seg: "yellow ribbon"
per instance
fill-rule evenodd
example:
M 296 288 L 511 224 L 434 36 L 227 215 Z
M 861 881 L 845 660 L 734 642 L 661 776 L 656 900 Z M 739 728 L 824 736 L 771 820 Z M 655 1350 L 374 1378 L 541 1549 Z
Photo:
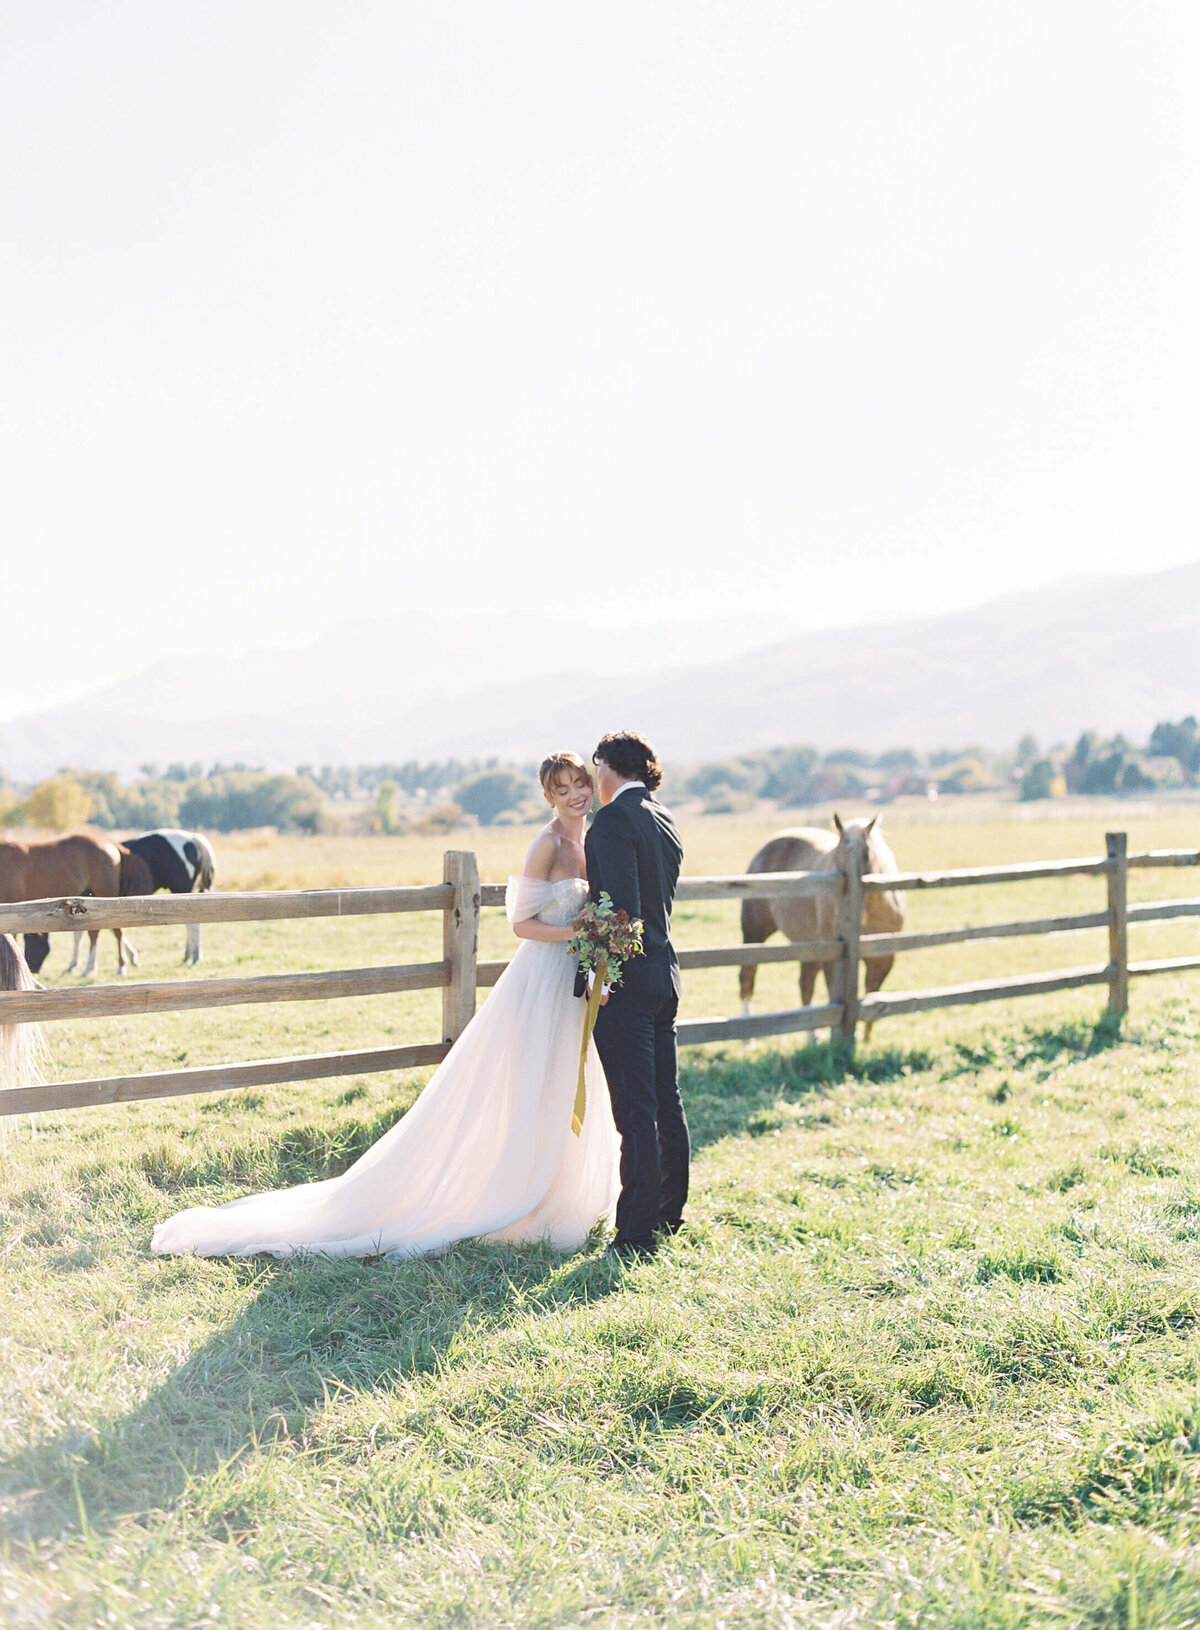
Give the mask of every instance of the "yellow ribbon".
M 588 998 L 584 1021 L 577 1086 L 571 1120 L 571 1130 L 577 1136 L 581 1135 L 586 1107 L 585 1069 L 587 1056 L 601 1002 L 608 967 L 606 958 L 600 957 L 596 966 L 593 985 Z

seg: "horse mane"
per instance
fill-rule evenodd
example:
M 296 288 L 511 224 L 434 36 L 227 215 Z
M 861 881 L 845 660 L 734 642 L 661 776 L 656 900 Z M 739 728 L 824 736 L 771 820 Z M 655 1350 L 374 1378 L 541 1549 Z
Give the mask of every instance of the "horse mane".
M 142 857 L 133 853 L 122 845 L 117 845 L 120 855 L 119 896 L 148 895 L 155 892 L 155 881 L 149 865 Z
M 867 835 L 868 869 L 873 873 L 887 875 L 900 869 L 893 853 L 882 832 L 881 826 L 877 820 Z
M 867 871 L 879 875 L 889 875 L 899 872 L 900 868 L 892 851 L 883 835 L 878 816 L 866 835 L 867 853 Z M 898 891 L 888 890 L 876 897 L 883 908 L 893 915 L 897 922 L 902 922 L 905 914 L 905 903 Z

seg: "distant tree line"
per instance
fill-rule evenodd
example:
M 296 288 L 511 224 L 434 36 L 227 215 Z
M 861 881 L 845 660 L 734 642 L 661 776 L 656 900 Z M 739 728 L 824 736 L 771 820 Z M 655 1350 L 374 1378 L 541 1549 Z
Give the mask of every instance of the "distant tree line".
M 534 821 L 545 812 L 533 765 L 454 759 L 359 765 L 300 765 L 295 774 L 272 773 L 243 763 L 141 765 L 141 777 L 126 785 L 113 773 L 66 769 L 31 788 L 12 788 L 0 774 L 0 824 L 66 830 L 86 824 L 123 830 L 178 826 L 223 831 L 260 827 L 315 833 L 329 827 L 332 806 L 344 804 L 351 819 L 375 832 L 446 831 L 465 823 L 485 825 Z M 736 813 L 766 799 L 784 808 L 861 798 L 885 803 L 898 796 L 953 796 L 986 791 L 1014 791 L 1026 802 L 1076 794 L 1118 797 L 1200 784 L 1200 729 L 1191 715 L 1156 725 L 1144 747 L 1086 730 L 1074 744 L 1043 749 L 1029 733 L 1008 753 L 992 754 L 977 745 L 923 753 L 904 747 L 875 752 L 846 747 L 823 753 L 808 745 L 768 748 L 668 770 L 663 793 L 668 799 L 697 799 L 706 813 Z
M 1163 721 L 1155 726 L 1145 747 L 1139 749 L 1120 734 L 1106 738 L 1091 730 L 1083 732 L 1070 750 L 1061 746 L 1042 755 L 1030 736 L 1021 745 L 1033 744 L 1021 765 L 1020 797 L 1029 801 L 1073 794 L 1107 796 L 1147 793 L 1197 784 L 1200 779 L 1200 738 L 1196 716 L 1189 715 L 1179 722 Z
M 1159 722 L 1141 749 L 1119 735 L 1105 739 L 1094 731 L 1084 732 L 1072 748 L 1062 743 L 1043 752 L 1033 734 L 1026 734 L 1011 753 L 991 753 L 977 744 L 922 753 L 907 747 L 874 752 L 845 747 L 824 753 L 804 746 L 755 751 L 670 771 L 665 786 L 667 796 L 700 798 L 709 813 L 730 813 L 750 807 L 759 799 L 771 799 L 783 807 L 800 807 L 857 796 L 885 802 L 902 795 L 946 796 L 1015 790 L 1023 801 L 1073 794 L 1119 796 L 1196 785 L 1200 780 L 1200 736 L 1194 716 L 1178 722 Z
M 422 762 L 415 760 L 356 765 L 299 765 L 296 773 L 308 778 L 333 800 L 357 801 L 375 797 L 386 783 L 394 784 L 398 793 L 409 799 L 446 799 L 467 779 L 481 773 L 517 767 L 502 764 L 499 757 L 464 760 L 455 758 Z M 524 766 L 531 778 L 535 773 L 535 766 Z
M 924 796 L 982 790 L 992 784 L 992 771 L 986 751 L 980 747 L 941 750 L 923 754 L 905 747 L 874 752 L 846 747 L 822 753 L 810 745 L 759 750 L 686 768 L 674 767 L 666 781 L 667 796 L 700 798 L 708 813 L 733 813 L 750 807 L 759 799 L 769 799 L 784 807 L 804 807 L 823 802 L 868 796 L 884 801 L 902 795 Z
M 493 756 L 485 759 L 409 760 L 360 765 L 302 765 L 297 768 L 334 801 L 356 802 L 373 801 L 367 823 L 375 830 L 390 834 L 411 830 L 449 830 L 465 816 L 485 825 L 506 820 L 518 820 L 535 812 L 536 769 L 533 763 L 514 767 Z
M 0 790 L 0 823 L 64 831 L 87 824 L 106 829 L 145 829 L 168 827 L 222 831 L 268 826 L 288 831 L 319 832 L 327 826 L 326 799 L 320 790 L 305 777 L 216 764 L 207 774 L 156 774 L 124 786 L 114 773 L 67 769 L 33 787 L 23 796 Z

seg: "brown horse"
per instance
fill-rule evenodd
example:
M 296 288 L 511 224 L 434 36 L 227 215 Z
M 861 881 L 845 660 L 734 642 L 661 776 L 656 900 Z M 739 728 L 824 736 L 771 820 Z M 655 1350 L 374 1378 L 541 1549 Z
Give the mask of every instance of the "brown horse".
M 778 832 L 754 855 L 747 869 L 748 873 L 840 870 L 858 862 L 866 873 L 895 874 L 899 869 L 892 852 L 876 828 L 877 816 L 866 822 L 845 822 L 835 813 L 833 833 L 821 829 L 803 828 Z M 762 944 L 778 929 L 792 942 L 835 939 L 836 901 L 831 895 L 774 899 L 746 899 L 742 906 L 742 931 L 744 944 Z M 903 926 L 905 909 L 902 893 L 888 891 L 864 895 L 863 930 L 868 933 L 896 932 Z M 811 1005 L 818 972 L 823 970 L 829 999 L 833 1001 L 833 963 L 801 962 L 800 969 L 801 1005 Z M 893 955 L 866 959 L 865 991 L 868 995 L 880 989 L 895 960 Z M 757 969 L 752 963 L 739 970 L 743 1013 L 749 1013 Z M 872 1026 L 867 1024 L 864 1036 L 869 1039 Z
M 152 892 L 152 882 L 147 865 L 117 843 L 82 832 L 59 838 L 32 842 L 0 842 L 0 902 L 9 903 L 68 896 L 114 897 Z M 122 929 L 113 929 L 118 945 L 118 973 L 125 974 L 127 952 L 136 965 L 136 953 L 125 943 Z M 48 949 L 48 936 L 29 935 L 28 940 L 39 968 Z M 82 976 L 90 976 L 94 970 L 99 930 L 91 929 L 90 953 Z

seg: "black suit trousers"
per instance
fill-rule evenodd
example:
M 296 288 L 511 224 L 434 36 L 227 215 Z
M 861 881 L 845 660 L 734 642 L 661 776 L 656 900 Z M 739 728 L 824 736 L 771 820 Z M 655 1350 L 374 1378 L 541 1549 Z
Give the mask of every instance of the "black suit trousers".
M 679 997 L 671 990 L 664 996 L 624 990 L 614 993 L 596 1017 L 595 1040 L 608 1083 L 615 1124 L 621 1140 L 621 1192 L 616 1211 L 616 1244 L 651 1245 L 657 1229 L 677 1230 L 687 1196 L 690 1149 L 688 1129 L 678 1086 L 676 1019 Z

